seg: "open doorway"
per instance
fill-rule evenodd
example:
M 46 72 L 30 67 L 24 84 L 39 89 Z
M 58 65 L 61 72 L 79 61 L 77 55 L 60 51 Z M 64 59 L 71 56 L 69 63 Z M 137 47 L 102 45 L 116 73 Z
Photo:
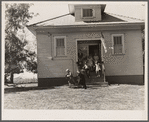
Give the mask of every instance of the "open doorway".
M 99 55 L 99 61 L 101 61 L 101 46 L 99 42 L 97 45 L 89 45 L 89 55 L 93 57 L 94 57 L 95 53 L 98 57 Z
M 82 40 L 84 41 L 78 41 L 77 45 L 78 49 L 77 53 L 78 51 L 78 54 L 80 49 L 83 54 L 83 59 L 85 60 L 90 56 L 94 57 L 95 53 L 99 56 L 99 61 L 101 61 L 101 41 L 99 40 L 86 40 L 88 41 Z
M 93 57 L 96 52 L 97 56 L 99 53 L 99 46 L 97 45 L 89 45 L 89 55 Z
M 97 62 L 101 63 L 102 57 L 101 58 L 102 54 L 101 48 L 102 44 L 101 46 L 101 40 L 79 40 L 81 41 L 77 41 L 78 54 L 77 58 L 78 64 L 82 64 L 83 65 L 78 65 L 79 69 L 81 68 L 79 67 L 85 66 L 85 61 L 86 63 L 87 64 L 89 68 L 89 72 L 90 72 L 89 74 L 90 78 L 88 76 L 89 80 L 91 78 L 92 79 L 99 79 L 100 77 L 101 70 L 100 73 L 97 74 L 95 64 L 97 64 Z M 97 76 L 98 74 L 98 78 Z M 99 60 L 96 60 L 97 59 Z

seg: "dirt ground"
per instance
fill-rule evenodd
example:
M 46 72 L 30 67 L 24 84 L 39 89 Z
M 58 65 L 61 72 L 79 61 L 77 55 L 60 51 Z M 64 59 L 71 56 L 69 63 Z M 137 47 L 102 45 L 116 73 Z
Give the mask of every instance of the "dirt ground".
M 69 88 L 67 85 L 48 88 L 41 88 L 37 87 L 37 83 L 31 83 L 27 84 L 21 84 L 14 87 L 15 86 L 8 85 L 10 86 L 5 86 L 4 95 L 4 109 L 46 109 L 50 110 L 55 109 L 60 109 L 79 110 L 77 109 L 86 110 L 144 110 L 144 86 L 142 85 L 113 85 L 106 87 L 98 87 L 89 85 L 88 84 L 87 89 L 79 88 Z

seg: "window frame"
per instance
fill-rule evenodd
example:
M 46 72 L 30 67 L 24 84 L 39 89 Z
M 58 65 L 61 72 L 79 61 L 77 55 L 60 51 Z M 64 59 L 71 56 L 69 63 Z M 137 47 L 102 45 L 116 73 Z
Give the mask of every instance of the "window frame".
M 67 51 L 66 42 L 66 36 L 54 36 L 54 56 L 56 57 L 60 57 L 67 56 L 67 52 L 66 51 Z M 63 37 L 64 41 L 64 44 L 65 50 L 64 49 L 65 53 L 64 55 L 61 55 L 57 56 L 57 49 L 56 51 L 57 45 L 57 39 L 62 39 Z
M 96 17 L 95 16 L 95 10 L 92 8 L 82 8 L 81 11 L 81 15 L 82 19 L 87 19 Z M 83 10 L 85 9 L 92 9 L 92 16 L 88 17 L 83 17 Z
M 125 54 L 125 50 L 124 41 L 124 34 L 112 34 L 112 48 L 113 46 L 112 51 L 112 55 L 121 55 Z M 115 53 L 114 50 L 115 50 L 114 47 L 114 37 L 118 37 L 121 36 L 122 42 L 122 53 Z

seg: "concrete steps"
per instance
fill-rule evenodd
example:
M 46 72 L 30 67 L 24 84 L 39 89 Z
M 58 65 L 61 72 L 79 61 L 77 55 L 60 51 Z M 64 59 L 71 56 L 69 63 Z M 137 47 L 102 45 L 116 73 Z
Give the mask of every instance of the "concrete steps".
M 108 82 L 104 82 L 104 77 L 103 76 L 99 77 L 96 76 L 95 72 L 91 72 L 91 77 L 89 78 L 85 77 L 86 81 L 86 85 L 94 87 L 107 87 L 108 86 Z
M 99 87 L 107 87 L 108 86 L 108 82 L 89 82 L 91 83 L 86 83 L 86 85 Z

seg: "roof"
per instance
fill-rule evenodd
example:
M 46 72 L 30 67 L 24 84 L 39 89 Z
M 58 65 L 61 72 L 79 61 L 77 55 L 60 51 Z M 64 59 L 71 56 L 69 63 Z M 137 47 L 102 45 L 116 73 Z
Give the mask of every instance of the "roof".
M 79 7 L 78 6 L 84 7 L 82 6 L 101 6 L 101 11 L 104 12 L 106 5 L 107 4 L 68 4 L 69 9 L 69 13 L 74 14 L 75 14 L 75 6 Z
M 114 14 L 110 13 L 105 13 L 105 11 L 102 17 L 102 21 L 96 22 L 86 22 L 82 21 L 78 22 L 75 21 L 75 17 L 73 15 L 69 14 L 67 14 L 53 18 L 46 20 L 36 23 L 29 25 L 28 26 L 28 27 L 35 26 L 33 27 L 38 27 L 43 26 L 41 27 L 56 26 L 67 26 L 71 25 L 69 26 L 74 25 L 74 26 L 77 25 L 82 25 L 97 24 L 108 24 L 112 23 L 110 24 L 116 23 L 120 24 L 121 23 L 144 23 L 144 21 L 142 20 L 130 17 L 119 15 Z

